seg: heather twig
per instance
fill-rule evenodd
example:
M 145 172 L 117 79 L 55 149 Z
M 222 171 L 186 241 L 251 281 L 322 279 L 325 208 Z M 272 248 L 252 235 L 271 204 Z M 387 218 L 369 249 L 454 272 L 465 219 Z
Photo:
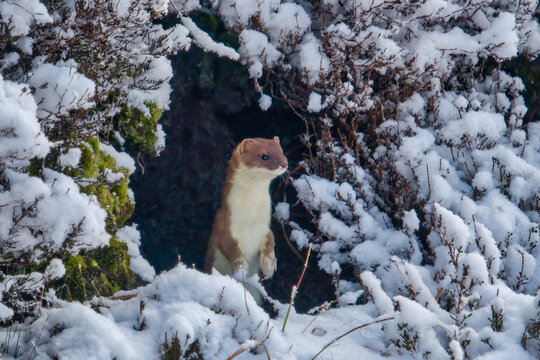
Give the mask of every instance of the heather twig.
M 308 248 L 307 254 L 305 260 L 303 267 L 303 269 L 299 279 L 297 283 L 293 288 L 291 294 L 290 302 L 289 305 L 285 318 L 282 329 L 282 332 L 284 332 L 290 312 L 291 309 L 299 287 L 300 285 L 306 270 L 310 255 L 312 247 L 311 243 Z

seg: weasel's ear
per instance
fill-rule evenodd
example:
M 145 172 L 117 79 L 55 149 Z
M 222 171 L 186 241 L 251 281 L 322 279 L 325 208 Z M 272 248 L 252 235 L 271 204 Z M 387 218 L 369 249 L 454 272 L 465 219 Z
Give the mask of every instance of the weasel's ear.
M 256 142 L 257 141 L 251 138 L 245 138 L 240 144 L 238 148 L 238 153 L 241 154 L 247 151 L 248 146 Z
M 274 136 L 273 140 L 277 143 L 280 144 L 280 140 L 278 136 Z

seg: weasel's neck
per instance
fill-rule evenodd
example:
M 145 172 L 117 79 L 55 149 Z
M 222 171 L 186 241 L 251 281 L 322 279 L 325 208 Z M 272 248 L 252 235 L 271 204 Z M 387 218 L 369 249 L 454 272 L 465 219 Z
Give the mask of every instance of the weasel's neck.
M 249 189 L 265 190 L 265 193 L 268 193 L 268 189 L 272 178 L 258 173 L 257 169 L 250 168 L 241 163 L 240 163 L 232 175 L 231 182 L 231 187 L 237 188 L 240 190 L 251 190 Z
M 232 212 L 243 209 L 256 208 L 257 215 L 266 217 L 266 213 L 270 214 L 270 205 L 271 203 L 269 191 L 269 186 L 272 179 L 255 168 L 250 168 L 240 163 L 233 173 L 229 181 L 229 189 L 226 195 L 226 200 Z

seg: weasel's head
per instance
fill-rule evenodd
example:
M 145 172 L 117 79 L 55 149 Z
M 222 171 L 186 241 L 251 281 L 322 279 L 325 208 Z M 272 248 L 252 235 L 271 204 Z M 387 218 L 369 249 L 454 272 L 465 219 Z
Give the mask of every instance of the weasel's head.
M 279 139 L 276 135 L 273 139 L 253 138 L 244 139 L 237 147 L 235 151 L 239 157 L 241 163 L 255 173 L 263 177 L 273 178 L 282 174 L 287 170 L 288 164 L 287 160 L 280 145 Z

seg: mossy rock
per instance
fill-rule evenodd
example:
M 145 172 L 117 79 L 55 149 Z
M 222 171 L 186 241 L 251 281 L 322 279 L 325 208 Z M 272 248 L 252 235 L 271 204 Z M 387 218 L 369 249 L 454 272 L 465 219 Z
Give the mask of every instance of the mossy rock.
M 127 252 L 127 245 L 119 241 L 116 237 L 112 237 L 108 246 L 97 249 L 83 251 L 77 255 L 63 254 L 62 259 L 67 272 L 64 277 L 54 282 L 51 287 L 57 289 L 57 295 L 64 299 L 72 301 L 84 301 L 92 299 L 95 296 L 110 296 L 119 291 L 133 288 L 143 283 L 142 280 L 129 268 L 129 256 Z
M 55 281 L 50 286 L 56 289 L 59 296 L 68 300 L 82 301 L 89 300 L 95 296 L 109 296 L 120 290 L 130 289 L 143 283 L 129 267 L 129 256 L 127 252 L 127 245 L 113 236 L 110 240 L 109 245 L 98 249 L 84 250 L 76 255 L 66 252 L 59 255 L 63 262 L 67 272 L 63 278 Z M 81 156 L 77 167 L 61 169 L 63 172 L 72 177 L 79 183 L 81 192 L 95 196 L 103 209 L 107 212 L 106 229 L 110 234 L 114 234 L 133 215 L 134 205 L 128 194 L 129 188 L 129 170 L 118 166 L 114 158 L 101 150 L 99 140 L 95 138 L 90 138 L 80 144 Z M 113 180 L 106 175 L 108 171 L 122 175 Z
M 157 124 L 162 115 L 163 110 L 159 108 L 153 102 L 146 105 L 149 112 L 149 117 L 142 111 L 136 108 L 124 108 L 114 119 L 114 126 L 124 138 L 130 150 L 147 154 L 152 154 L 156 153 L 156 145 L 157 139 L 156 134 Z
M 73 255 L 66 251 L 53 257 L 62 259 L 66 271 L 64 276 L 47 284 L 46 289 L 50 288 L 55 289 L 58 297 L 71 301 L 85 301 L 90 300 L 95 296 L 110 296 L 121 290 L 133 289 L 145 282 L 132 271 L 129 266 L 130 257 L 129 257 L 126 243 L 119 241 L 114 235 L 110 240 L 109 245 L 98 249 L 84 250 L 77 255 Z M 27 266 L 13 265 L 8 269 L 10 274 L 26 275 L 35 272 L 43 273 L 49 264 L 51 259 L 38 263 L 34 263 Z M 3 303 L 8 304 L 26 300 L 30 294 L 23 293 L 3 292 Z M 24 311 L 16 314 L 13 320 L 17 321 L 33 314 Z

